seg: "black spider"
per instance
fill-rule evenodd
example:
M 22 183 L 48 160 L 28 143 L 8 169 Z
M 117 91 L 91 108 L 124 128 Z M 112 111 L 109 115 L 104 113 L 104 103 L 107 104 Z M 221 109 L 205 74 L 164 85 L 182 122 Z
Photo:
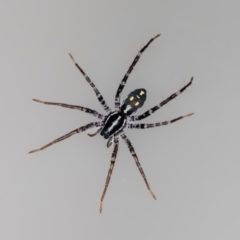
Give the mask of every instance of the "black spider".
M 93 134 L 87 134 L 90 136 L 96 136 L 98 133 L 106 139 L 108 139 L 107 143 L 107 147 L 110 147 L 114 143 L 110 166 L 109 169 L 105 185 L 101 198 L 100 207 L 100 213 L 102 210 L 102 203 L 109 184 L 118 150 L 119 136 L 123 139 L 135 161 L 136 164 L 145 182 L 145 183 L 153 198 L 156 199 L 155 195 L 151 190 L 143 170 L 141 166 L 135 151 L 130 141 L 124 132 L 124 128 L 135 128 L 140 129 L 151 128 L 169 124 L 177 121 L 181 119 L 192 115 L 193 113 L 173 119 L 169 121 L 160 122 L 152 124 L 136 123 L 135 122 L 143 119 L 149 116 L 164 105 L 176 97 L 192 84 L 193 76 L 189 83 L 178 91 L 146 112 L 140 115 L 131 115 L 142 107 L 146 99 L 146 89 L 136 89 L 130 93 L 125 101 L 120 106 L 120 95 L 125 85 L 130 74 L 144 51 L 160 34 L 158 34 L 147 43 L 139 52 L 123 78 L 118 88 L 115 98 L 115 110 L 113 111 L 109 108 L 102 96 L 94 84 L 81 68 L 76 62 L 71 54 L 69 54 L 71 59 L 93 89 L 99 101 L 104 108 L 104 110 L 109 114 L 103 115 L 94 110 L 80 106 L 70 105 L 62 103 L 46 102 L 40 100 L 32 99 L 37 102 L 49 105 L 56 105 L 68 108 L 80 110 L 91 114 L 100 119 L 98 122 L 93 122 L 72 131 L 48 144 L 38 149 L 30 151 L 29 153 L 33 153 L 44 149 L 73 135 L 85 131 L 96 126 L 99 129 Z

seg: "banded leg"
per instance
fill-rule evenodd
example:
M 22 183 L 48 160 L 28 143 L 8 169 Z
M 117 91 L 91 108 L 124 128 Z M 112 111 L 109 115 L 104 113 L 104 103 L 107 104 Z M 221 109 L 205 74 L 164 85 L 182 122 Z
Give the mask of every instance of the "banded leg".
M 100 204 L 100 214 L 102 211 L 102 207 L 104 198 L 110 181 L 113 170 L 115 163 L 116 158 L 118 150 L 119 138 L 118 136 L 114 138 L 114 147 L 111 158 L 111 161 L 107 177 L 105 184 L 105 186 L 101 197 Z
M 175 122 L 179 120 L 190 116 L 194 114 L 192 113 L 182 116 L 179 117 L 171 120 L 169 121 L 160 122 L 152 124 L 148 124 L 140 123 L 141 124 L 135 123 L 130 123 L 128 124 L 128 128 L 134 128 L 141 129 L 152 128 L 164 125 L 167 125 Z
M 173 94 L 169 97 L 154 107 L 144 113 L 140 115 L 131 116 L 131 121 L 136 121 L 141 120 L 151 115 L 152 114 L 164 105 L 168 103 L 170 101 L 177 97 L 179 95 L 191 85 L 193 80 L 193 76 L 190 80 L 190 82 L 185 86 L 178 91 Z
M 161 35 L 159 34 L 157 35 L 151 39 L 150 40 L 138 53 L 128 70 L 124 77 L 123 78 L 118 88 L 115 98 L 115 108 L 118 109 L 120 105 L 120 95 L 126 83 L 128 78 L 134 67 L 139 60 L 141 55 L 145 50 L 151 43 L 152 42 L 158 37 Z
M 72 131 L 65 135 L 60 137 L 44 146 L 38 149 L 33 150 L 28 153 L 32 153 L 37 152 L 43 150 L 48 147 L 65 139 L 72 136 L 73 135 L 77 133 L 79 133 L 87 130 L 88 129 L 95 127 L 98 127 L 102 125 L 102 122 L 93 122 Z
M 102 120 L 106 117 L 105 116 L 101 114 L 96 111 L 85 107 L 73 105 L 71 105 L 63 103 L 48 102 L 39 100 L 37 99 L 33 99 L 33 101 L 44 104 L 49 105 L 54 105 L 63 107 L 72 109 L 76 109 L 93 115 L 98 118 Z
M 106 112 L 107 112 L 111 111 L 107 104 L 106 103 L 103 97 L 98 90 L 95 85 L 82 69 L 78 64 L 70 53 L 69 54 L 70 58 L 71 58 L 75 65 L 83 75 L 86 80 L 90 85 L 93 89 L 99 101 L 103 107 Z
M 156 198 L 154 194 L 151 190 L 146 177 L 144 172 L 139 161 L 135 151 L 130 141 L 127 137 L 123 131 L 121 134 L 120 134 L 122 138 L 128 147 L 130 152 L 132 155 L 139 170 L 144 180 L 147 187 L 147 188 L 154 199 L 156 200 Z

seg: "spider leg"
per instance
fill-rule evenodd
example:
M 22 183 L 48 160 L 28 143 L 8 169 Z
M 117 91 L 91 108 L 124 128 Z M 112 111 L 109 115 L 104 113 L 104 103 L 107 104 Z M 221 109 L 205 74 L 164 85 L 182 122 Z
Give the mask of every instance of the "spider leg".
M 154 199 L 156 200 L 156 198 L 149 185 L 147 179 L 143 170 L 137 156 L 135 151 L 130 141 L 127 137 L 123 131 L 121 134 L 120 134 L 122 138 L 128 147 L 130 152 L 132 155 L 139 170 L 144 180 L 147 187 L 147 188 Z
M 73 105 L 71 105 L 63 103 L 59 103 L 43 101 L 37 99 L 33 99 L 33 101 L 44 104 L 49 105 L 54 105 L 63 107 L 72 109 L 76 109 L 93 115 L 98 118 L 102 120 L 106 117 L 105 116 L 101 114 L 96 111 L 85 107 Z
M 100 204 L 100 214 L 102 211 L 102 207 L 104 198 L 110 181 L 113 170 L 115 163 L 116 158 L 118 150 L 119 141 L 119 137 L 117 136 L 118 137 L 114 137 L 114 147 L 111 158 L 111 161 L 108 173 L 106 180 L 104 189 L 101 197 Z
M 76 129 L 72 131 L 65 135 L 58 138 L 44 146 L 38 149 L 33 150 L 28 153 L 32 153 L 37 152 L 43 150 L 48 147 L 65 139 L 72 136 L 73 135 L 77 133 L 79 133 L 85 131 L 90 128 L 97 127 L 98 127 L 102 125 L 102 122 L 93 122 L 91 123 L 90 123 L 86 125 Z
M 179 117 L 171 120 L 169 121 L 165 121 L 152 124 L 148 124 L 140 123 L 142 124 L 134 123 L 130 123 L 128 124 L 128 128 L 132 128 L 143 129 L 156 127 L 164 125 L 167 125 L 175 122 L 179 120 L 190 116 L 194 114 L 192 113 L 182 116 Z
M 118 88 L 115 98 L 115 108 L 118 109 L 120 105 L 120 95 L 126 83 L 128 78 L 134 67 L 139 60 L 141 55 L 145 50 L 156 38 L 160 36 L 160 34 L 157 35 L 149 40 L 149 42 L 140 50 L 132 63 L 127 72 L 123 78 Z
M 92 134 L 88 133 L 88 136 L 93 137 L 97 135 L 102 129 L 102 128 L 103 127 L 99 128 L 96 132 Z
M 182 88 L 178 91 L 173 94 L 169 97 L 168 98 L 161 102 L 157 105 L 144 113 L 140 115 L 131 116 L 131 118 L 130 116 L 131 121 L 136 121 L 141 120 L 149 116 L 155 112 L 157 110 L 167 103 L 175 98 L 179 95 L 191 85 L 193 80 L 193 77 L 192 77 L 188 84 Z
M 69 52 L 69 55 L 71 59 L 75 65 L 83 75 L 86 80 L 90 85 L 93 89 L 99 101 L 103 107 L 106 112 L 107 112 L 111 111 L 107 104 L 106 103 L 103 97 L 100 93 L 98 89 L 97 89 L 95 85 L 91 80 L 85 73 L 75 60 L 71 54 Z

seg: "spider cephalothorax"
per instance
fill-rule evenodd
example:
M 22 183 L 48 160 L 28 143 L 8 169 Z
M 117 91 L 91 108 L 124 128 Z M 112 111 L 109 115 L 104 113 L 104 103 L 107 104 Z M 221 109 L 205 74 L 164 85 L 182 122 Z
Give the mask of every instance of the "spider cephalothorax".
M 73 135 L 85 131 L 90 128 L 97 127 L 97 131 L 92 134 L 87 134 L 90 136 L 96 136 L 99 132 L 107 141 L 107 147 L 109 147 L 113 144 L 113 150 L 109 169 L 104 189 L 101 197 L 100 208 L 100 213 L 102 210 L 102 205 L 105 194 L 108 187 L 118 151 L 119 137 L 121 137 L 129 149 L 142 176 L 149 191 L 155 200 L 156 198 L 151 190 L 143 170 L 141 166 L 135 151 L 130 141 L 124 132 L 124 128 L 136 128 L 141 129 L 150 128 L 170 124 L 184 118 L 192 115 L 193 113 L 178 117 L 169 121 L 165 121 L 152 124 L 138 123 L 134 123 L 149 116 L 164 105 L 176 97 L 192 84 L 193 76 L 189 83 L 178 91 L 166 99 L 144 113 L 139 115 L 132 115 L 140 108 L 141 108 L 146 100 L 147 93 L 145 89 L 137 89 L 131 92 L 120 106 L 120 95 L 125 85 L 130 74 L 144 51 L 154 39 L 155 39 L 161 35 L 159 33 L 147 43 L 139 52 L 123 78 L 118 88 L 115 98 L 115 110 L 110 109 L 95 85 L 76 62 L 70 53 L 69 54 L 75 65 L 83 75 L 94 91 L 99 101 L 108 115 L 103 115 L 94 110 L 85 107 L 72 105 L 61 103 L 47 102 L 35 99 L 32 99 L 37 102 L 49 105 L 56 105 L 68 108 L 80 110 L 91 114 L 100 119 L 98 122 L 93 122 L 72 131 L 65 135 L 38 149 L 30 151 L 29 153 L 33 153 L 44 149 Z
M 136 89 L 128 95 L 127 99 L 125 100 L 118 110 L 115 111 L 110 113 L 107 117 L 104 123 L 104 125 L 100 131 L 100 135 L 107 139 L 112 138 L 114 134 L 115 136 L 125 128 L 127 123 L 128 118 L 131 114 L 135 112 L 141 107 L 142 107 L 146 99 L 146 90 L 144 89 Z

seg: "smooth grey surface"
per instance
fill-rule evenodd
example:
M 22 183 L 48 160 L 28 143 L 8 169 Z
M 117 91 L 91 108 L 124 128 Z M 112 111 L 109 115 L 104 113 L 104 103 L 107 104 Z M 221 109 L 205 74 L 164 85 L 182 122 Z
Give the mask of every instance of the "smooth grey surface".
M 2 0 L 0 10 L 0 81 L 1 113 L 0 192 L 0 240 L 102 239 L 107 240 L 147 239 L 156 240 L 240 239 L 240 177 L 239 140 L 240 34 L 239 28 L 240 16 L 240 2 L 232 0 L 224 1 L 203 0 L 189 1 L 105 1 L 66 1 L 38 0 L 8 1 Z M 32 97 L 47 101 L 62 102 L 84 106 L 104 112 L 92 90 L 75 67 L 68 56 L 69 51 L 98 87 L 109 105 L 113 107 L 115 93 L 119 83 L 140 48 L 158 33 L 162 34 L 145 52 L 131 75 L 122 95 L 123 99 L 132 90 L 142 87 L 148 90 L 148 98 L 140 113 L 155 105 L 183 86 L 194 76 L 193 85 L 183 94 L 143 122 L 151 123 L 171 119 L 194 111 L 193 116 L 168 126 L 149 130 L 126 130 L 134 146 L 153 191 L 157 197 L 157 201 L 152 200 L 125 144 L 121 141 L 116 164 L 103 206 L 103 213 L 99 215 L 99 202 L 109 165 L 111 150 L 106 148 L 106 141 L 99 136 L 91 139 L 84 133 L 74 136 L 43 151 L 28 156 L 28 151 L 40 147 L 74 129 L 96 119 L 92 116 L 76 111 L 53 106 L 46 106 L 33 102 Z

